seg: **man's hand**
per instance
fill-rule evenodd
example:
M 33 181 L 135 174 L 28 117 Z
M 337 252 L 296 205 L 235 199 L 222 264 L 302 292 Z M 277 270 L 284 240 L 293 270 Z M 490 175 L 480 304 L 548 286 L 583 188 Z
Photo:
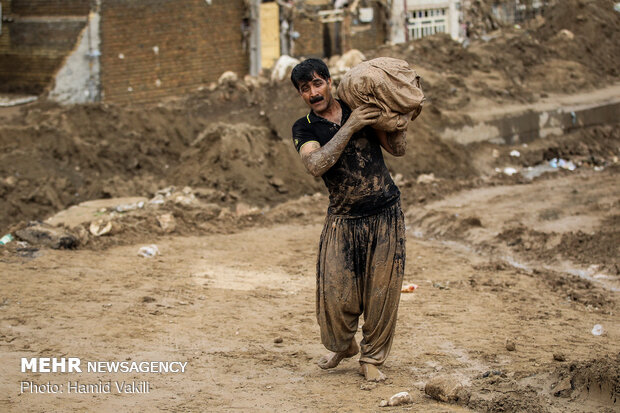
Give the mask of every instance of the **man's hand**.
M 372 125 L 376 123 L 382 111 L 377 106 L 365 104 L 361 106 L 352 111 L 352 112 L 344 126 L 348 126 L 352 129 L 353 133 L 357 132 L 366 126 Z

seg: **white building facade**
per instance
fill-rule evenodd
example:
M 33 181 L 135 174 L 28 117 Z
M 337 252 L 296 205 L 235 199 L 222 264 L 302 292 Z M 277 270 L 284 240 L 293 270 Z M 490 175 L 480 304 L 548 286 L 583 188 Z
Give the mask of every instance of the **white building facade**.
M 392 43 L 400 43 L 440 33 L 447 33 L 455 40 L 459 40 L 461 31 L 459 23 L 460 7 L 460 0 L 392 0 L 391 27 L 391 39 Z

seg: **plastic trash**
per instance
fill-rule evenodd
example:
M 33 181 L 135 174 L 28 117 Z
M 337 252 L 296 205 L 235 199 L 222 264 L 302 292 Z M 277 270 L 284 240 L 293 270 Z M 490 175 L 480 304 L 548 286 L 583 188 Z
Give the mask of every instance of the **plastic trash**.
M 591 333 L 596 336 L 601 336 L 604 332 L 603 326 L 599 324 L 597 324 L 593 326 Z
M 139 209 L 143 208 L 145 204 L 142 200 L 138 202 L 127 204 L 122 204 L 115 207 L 116 212 L 125 212 L 137 209 Z
M 0 245 L 5 245 L 9 243 L 14 240 L 14 237 L 10 233 L 5 235 L 1 238 L 0 239 Z
M 520 157 L 521 154 L 520 153 L 518 150 L 513 150 L 510 152 L 510 156 L 515 157 Z
M 506 167 L 505 169 L 504 167 L 503 173 L 509 176 L 511 176 L 517 173 L 518 172 L 515 168 L 511 167 Z
M 159 255 L 159 250 L 157 246 L 158 245 L 152 244 L 150 245 L 141 247 L 139 250 L 138 255 L 147 258 L 153 257 L 157 255 Z
M 404 293 L 410 293 L 415 291 L 418 287 L 418 285 L 414 284 L 406 284 L 408 285 L 403 285 L 402 289 L 401 287 L 401 292 Z
M 620 13 L 620 2 L 616 2 L 618 3 L 615 3 L 613 8 L 616 12 Z
M 390 397 L 389 401 L 382 400 L 379 406 L 381 407 L 394 406 L 399 406 L 413 403 L 413 400 L 411 396 L 408 392 L 400 392 Z

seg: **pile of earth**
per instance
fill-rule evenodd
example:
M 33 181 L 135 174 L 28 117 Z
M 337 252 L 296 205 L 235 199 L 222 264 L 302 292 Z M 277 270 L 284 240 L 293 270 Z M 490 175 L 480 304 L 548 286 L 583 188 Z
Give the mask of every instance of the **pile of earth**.
M 130 196 L 153 197 L 159 189 L 171 186 L 214 189 L 221 196 L 212 202 L 234 209 L 238 202 L 265 207 L 324 190 L 322 182 L 306 174 L 290 140 L 290 128 L 294 121 L 308 112 L 288 80 L 271 82 L 264 78 L 247 78 L 208 87 L 190 96 L 171 99 L 149 107 L 140 107 L 93 104 L 63 107 L 43 101 L 0 111 L 0 227 L 2 233 L 33 219 L 42 219 L 57 211 L 90 199 Z M 388 165 L 411 189 L 404 196 L 419 202 L 440 197 L 444 193 L 481 184 L 490 162 L 488 154 L 475 145 L 467 147 L 440 140 L 439 134 L 443 127 L 469 125 L 468 111 L 492 105 L 533 101 L 548 92 L 557 91 L 575 92 L 603 86 L 618 79 L 615 56 L 620 55 L 619 45 L 609 39 L 617 38 L 619 14 L 612 11 L 610 2 L 598 0 L 587 2 L 571 1 L 574 7 L 556 8 L 523 29 L 506 28 L 473 42 L 466 48 L 445 36 L 429 37 L 402 45 L 381 47 L 367 53 L 368 59 L 380 55 L 404 58 L 420 69 L 428 102 L 422 114 L 409 128 L 409 150 L 405 158 L 388 158 Z M 590 138 L 579 151 L 600 153 L 608 147 Z M 432 174 L 438 180 L 431 189 L 417 185 L 417 176 Z M 560 31 L 571 26 L 573 39 L 566 38 Z M 548 149 L 553 151 L 553 141 L 547 139 Z

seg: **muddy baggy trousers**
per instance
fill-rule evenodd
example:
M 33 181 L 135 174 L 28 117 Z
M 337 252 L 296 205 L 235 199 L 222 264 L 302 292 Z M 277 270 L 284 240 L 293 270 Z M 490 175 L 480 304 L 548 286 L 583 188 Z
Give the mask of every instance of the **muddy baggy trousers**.
M 334 352 L 342 352 L 348 348 L 358 328 L 358 317 L 363 314 L 364 320 L 360 362 L 381 365 L 389 354 L 395 328 L 404 272 L 405 256 L 405 232 L 404 219 L 399 200 L 372 216 L 356 218 L 328 215 L 321 235 L 317 266 L 317 318 L 320 328 L 322 342 L 327 349 Z

